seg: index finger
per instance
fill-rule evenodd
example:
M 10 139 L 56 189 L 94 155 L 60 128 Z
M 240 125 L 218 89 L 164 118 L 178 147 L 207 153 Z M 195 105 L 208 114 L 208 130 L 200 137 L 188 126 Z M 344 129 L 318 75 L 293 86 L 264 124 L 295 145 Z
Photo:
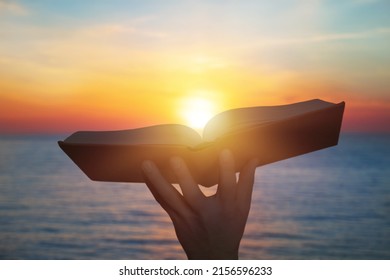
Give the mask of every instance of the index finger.
M 191 211 L 188 205 L 186 204 L 181 195 L 162 175 L 156 165 L 151 161 L 146 160 L 142 164 L 142 169 L 145 175 L 150 182 L 148 185 L 148 187 L 153 189 L 152 192 L 156 198 L 156 194 L 158 194 L 158 198 L 155 199 L 165 208 L 163 204 L 168 205 L 170 209 L 174 210 L 176 212 L 180 215 L 185 214 L 190 214 Z M 163 203 L 160 203 L 162 199 Z
M 187 203 L 195 209 L 201 206 L 204 196 L 199 187 L 192 176 L 185 162 L 181 158 L 177 157 L 173 157 L 171 160 L 171 164 L 174 172 L 177 177 L 180 186 L 183 193 L 183 196 Z

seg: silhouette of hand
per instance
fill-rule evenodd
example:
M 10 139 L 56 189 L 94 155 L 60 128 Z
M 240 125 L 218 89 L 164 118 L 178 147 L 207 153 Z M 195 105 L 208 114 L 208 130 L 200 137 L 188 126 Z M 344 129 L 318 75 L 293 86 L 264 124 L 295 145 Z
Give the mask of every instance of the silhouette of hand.
M 178 179 L 182 195 L 163 177 L 155 164 L 150 161 L 145 161 L 142 166 L 148 187 L 157 201 L 169 215 L 173 223 L 178 239 L 187 255 L 188 259 L 238 259 L 239 244 L 243 235 L 250 208 L 255 171 L 258 161 L 254 159 L 249 161 L 241 171 L 237 182 L 232 153 L 228 150 L 223 150 L 220 155 L 220 175 L 218 188 L 216 193 L 210 197 L 205 196 L 191 175 L 185 163 L 181 158 L 175 157 L 171 159 L 171 166 Z

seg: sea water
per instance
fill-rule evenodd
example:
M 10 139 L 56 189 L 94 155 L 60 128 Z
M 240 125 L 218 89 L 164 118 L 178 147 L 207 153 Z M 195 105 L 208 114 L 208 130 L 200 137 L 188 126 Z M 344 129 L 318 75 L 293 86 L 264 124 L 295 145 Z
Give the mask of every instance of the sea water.
M 0 136 L 0 259 L 185 259 L 185 255 L 176 238 L 170 219 L 153 198 L 146 187 L 142 184 L 96 182 L 89 180 L 59 148 L 56 141 L 65 138 L 62 136 Z M 390 259 L 390 135 L 358 134 L 342 134 L 338 146 L 257 168 L 252 206 L 240 250 L 240 259 Z

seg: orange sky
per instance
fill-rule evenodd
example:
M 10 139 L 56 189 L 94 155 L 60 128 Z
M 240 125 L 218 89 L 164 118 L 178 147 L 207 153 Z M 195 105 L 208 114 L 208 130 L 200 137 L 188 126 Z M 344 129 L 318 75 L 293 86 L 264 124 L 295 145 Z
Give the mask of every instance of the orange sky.
M 0 1 L 0 78 L 0 133 L 66 133 L 78 130 L 101 130 L 122 129 L 162 123 L 189 123 L 182 114 L 189 99 L 200 98 L 209 100 L 215 113 L 235 107 L 285 104 L 308 99 L 319 98 L 332 102 L 346 101 L 343 131 L 390 131 L 390 21 L 385 10 L 390 6 L 384 1 L 313 1 L 302 3 L 283 1 L 277 5 L 264 1 L 170 1 L 95 1 L 94 5 L 81 1 L 69 1 L 59 4 L 47 2 L 34 3 L 27 1 Z

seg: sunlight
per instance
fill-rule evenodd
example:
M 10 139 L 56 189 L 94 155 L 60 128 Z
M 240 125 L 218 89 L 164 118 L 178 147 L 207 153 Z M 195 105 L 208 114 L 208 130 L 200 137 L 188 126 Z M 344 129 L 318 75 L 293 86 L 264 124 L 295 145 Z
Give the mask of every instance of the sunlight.
M 181 110 L 182 116 L 186 122 L 185 124 L 197 130 L 202 130 L 206 123 L 213 117 L 216 112 L 215 105 L 212 101 L 206 98 L 197 96 L 189 96 L 183 100 L 183 105 Z

